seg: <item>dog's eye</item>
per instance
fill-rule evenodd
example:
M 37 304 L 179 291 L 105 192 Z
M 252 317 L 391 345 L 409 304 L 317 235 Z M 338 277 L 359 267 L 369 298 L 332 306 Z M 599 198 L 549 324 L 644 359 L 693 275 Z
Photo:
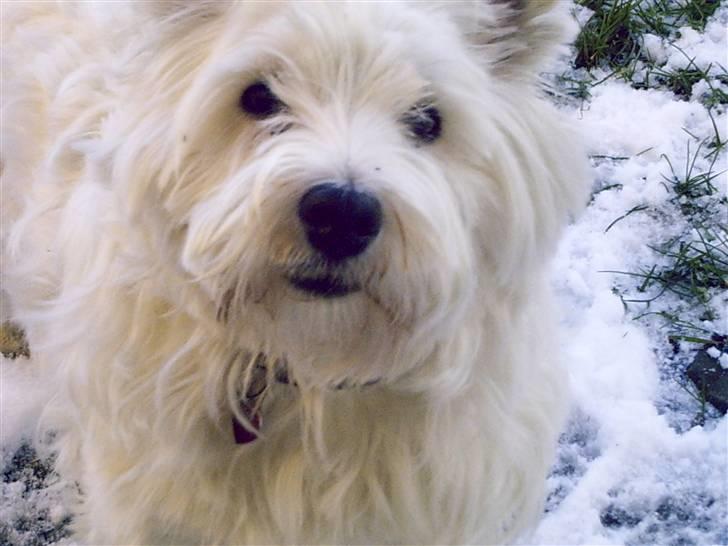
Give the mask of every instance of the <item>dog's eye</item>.
M 401 120 L 407 127 L 413 137 L 423 143 L 430 143 L 435 141 L 441 135 L 442 129 L 442 119 L 439 111 L 433 104 L 424 104 L 420 105 L 416 105 L 405 114 Z
M 242 110 L 254 117 L 259 118 L 267 118 L 281 111 L 285 106 L 283 102 L 273 93 L 266 83 L 257 80 L 243 91 L 239 103 Z

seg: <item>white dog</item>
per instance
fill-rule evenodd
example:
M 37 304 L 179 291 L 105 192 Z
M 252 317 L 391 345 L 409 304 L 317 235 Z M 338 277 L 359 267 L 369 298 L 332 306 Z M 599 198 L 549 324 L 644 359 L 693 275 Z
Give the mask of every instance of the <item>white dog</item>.
M 47 423 L 56 433 L 59 470 L 81 486 L 74 526 L 79 539 L 91 544 L 396 543 L 502 543 L 521 537 L 539 518 L 547 472 L 562 419 L 565 377 L 555 362 L 553 319 L 544 272 L 564 223 L 585 199 L 583 159 L 578 144 L 551 107 L 539 97 L 536 75 L 557 49 L 571 21 L 557 0 L 291 2 L 144 2 L 117 4 L 3 4 L 2 148 L 4 281 L 35 356 L 59 389 L 47 411 Z

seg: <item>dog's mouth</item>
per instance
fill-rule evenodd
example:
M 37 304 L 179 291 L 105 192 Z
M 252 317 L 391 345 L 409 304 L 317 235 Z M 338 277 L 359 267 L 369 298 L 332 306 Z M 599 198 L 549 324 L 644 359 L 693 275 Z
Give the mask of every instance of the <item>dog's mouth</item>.
M 287 264 L 281 271 L 288 284 L 296 290 L 309 296 L 328 299 L 335 298 L 341 298 L 361 290 L 362 286 L 358 281 L 358 274 L 349 265 L 342 263 L 334 263 L 315 257 L 311 257 L 298 262 Z
M 336 275 L 326 274 L 319 276 L 309 276 L 297 274 L 292 274 L 287 277 L 290 284 L 295 288 L 300 291 L 313 296 L 324 298 L 336 298 L 343 297 L 360 290 L 361 286 L 355 282 L 348 282 L 342 278 Z

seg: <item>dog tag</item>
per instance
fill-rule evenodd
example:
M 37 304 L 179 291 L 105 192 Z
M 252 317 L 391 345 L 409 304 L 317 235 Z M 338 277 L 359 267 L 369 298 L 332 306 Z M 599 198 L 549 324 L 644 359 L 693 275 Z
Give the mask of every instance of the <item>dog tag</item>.
M 232 421 L 234 437 L 236 444 L 246 444 L 254 441 L 259 437 L 256 433 L 251 431 L 241 424 L 235 416 L 233 416 Z M 259 412 L 256 412 L 249 416 L 249 420 L 256 430 L 260 430 L 262 424 L 262 420 Z

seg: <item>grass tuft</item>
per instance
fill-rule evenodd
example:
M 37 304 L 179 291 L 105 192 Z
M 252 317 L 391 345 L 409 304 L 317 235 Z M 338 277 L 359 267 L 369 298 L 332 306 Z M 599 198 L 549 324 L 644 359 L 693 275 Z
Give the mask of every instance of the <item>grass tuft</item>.
M 658 246 L 650 246 L 657 254 L 665 258 L 668 265 L 656 271 L 652 269 L 649 274 L 643 276 L 645 280 L 640 288 L 643 292 L 649 289 L 652 284 L 657 284 L 661 289 L 672 292 L 685 301 L 691 301 L 705 305 L 709 303 L 714 289 L 724 290 L 728 288 L 728 241 L 724 227 L 722 230 L 707 228 L 693 230 L 698 240 L 685 241 L 680 238 L 674 238 Z M 712 320 L 716 318 L 712 309 L 706 309 L 700 318 L 704 320 Z
M 682 212 L 688 215 L 700 213 L 703 205 L 694 203 L 697 198 L 715 195 L 718 189 L 714 184 L 715 179 L 723 173 L 713 171 L 718 155 L 712 155 L 712 160 L 707 170 L 703 172 L 696 172 L 696 161 L 703 146 L 710 143 L 710 140 L 704 140 L 699 143 L 697 150 L 691 155 L 690 148 L 690 141 L 687 142 L 686 166 L 683 173 L 677 172 L 668 157 L 663 154 L 662 157 L 667 163 L 671 172 L 670 176 L 662 175 L 664 180 L 670 185 L 681 206 Z M 692 208 L 697 205 L 698 209 Z
M 575 43 L 576 53 L 574 64 L 575 68 L 593 69 L 606 64 L 614 69 L 621 69 L 629 65 L 638 54 L 640 49 L 638 30 L 635 25 L 632 16 L 635 5 L 635 0 L 618 0 L 612 3 L 601 0 L 589 0 L 582 4 L 595 11 L 582 29 Z
M 691 100 L 695 84 L 705 81 L 709 90 L 699 99 L 708 107 L 728 104 L 728 73 L 723 66 L 700 67 L 690 58 L 686 67 L 674 69 L 663 67 L 649 55 L 645 46 L 645 34 L 652 34 L 672 42 L 679 36 L 683 27 L 689 27 L 702 32 L 710 18 L 721 4 L 716 0 L 577 0 L 577 4 L 591 11 L 591 15 L 583 25 L 575 43 L 575 55 L 573 63 L 577 75 L 564 76 L 558 81 L 565 93 L 581 100 L 589 100 L 590 89 L 610 79 L 615 78 L 627 82 L 635 88 L 651 88 L 669 90 L 682 100 Z

